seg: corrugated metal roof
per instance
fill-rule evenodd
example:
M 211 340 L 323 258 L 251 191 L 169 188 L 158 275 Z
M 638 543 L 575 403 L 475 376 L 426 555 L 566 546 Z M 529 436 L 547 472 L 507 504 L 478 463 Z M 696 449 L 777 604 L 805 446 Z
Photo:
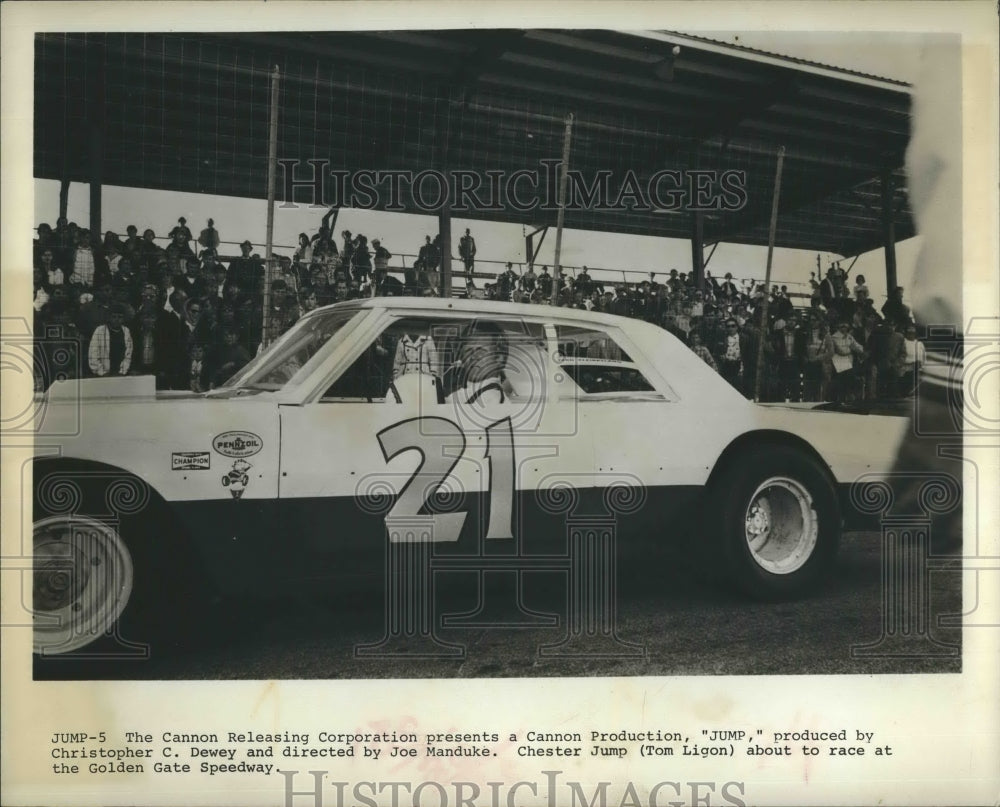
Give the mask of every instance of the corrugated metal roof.
M 479 31 L 284 32 L 251 34 L 41 34 L 36 41 L 35 100 L 35 174 L 41 178 L 88 180 L 88 138 L 80 135 L 96 125 L 104 131 L 103 179 L 107 184 L 265 198 L 270 71 L 280 66 L 279 157 L 309 173 L 308 160 L 325 160 L 332 168 L 417 171 L 437 167 L 468 171 L 484 182 L 492 171 L 510 175 L 561 158 L 565 116 L 574 114 L 571 165 L 587 181 L 607 172 L 612 195 L 627 187 L 632 176 L 643 186 L 662 169 L 677 170 L 685 183 L 697 182 L 698 172 L 714 172 L 713 191 L 717 199 L 722 174 L 737 175 L 745 198 L 736 209 L 705 209 L 701 214 L 705 242 L 766 243 L 778 146 L 786 148 L 777 245 L 852 255 L 881 245 L 883 238 L 881 176 L 893 177 L 892 214 L 897 240 L 914 234 L 902 169 L 910 128 L 910 95 L 903 83 L 680 34 L 515 29 Z M 567 211 L 566 227 L 682 238 L 692 237 L 695 215 L 688 207 L 668 211 L 593 204 Z M 498 210 L 463 211 L 461 216 L 538 225 L 555 223 L 554 207 L 526 210 L 507 203 Z M 675 56 L 671 36 L 685 43 Z M 422 211 L 404 198 L 403 210 Z

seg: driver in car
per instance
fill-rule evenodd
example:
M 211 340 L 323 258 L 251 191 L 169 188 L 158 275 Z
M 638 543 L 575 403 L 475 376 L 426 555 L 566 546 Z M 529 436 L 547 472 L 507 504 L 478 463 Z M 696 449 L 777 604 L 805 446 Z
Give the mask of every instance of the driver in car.
M 454 364 L 445 372 L 442 384 L 446 395 L 445 403 L 486 405 L 504 403 L 510 395 L 510 388 L 504 375 L 509 349 L 507 337 L 501 328 L 490 322 L 479 321 L 471 324 L 463 333 Z

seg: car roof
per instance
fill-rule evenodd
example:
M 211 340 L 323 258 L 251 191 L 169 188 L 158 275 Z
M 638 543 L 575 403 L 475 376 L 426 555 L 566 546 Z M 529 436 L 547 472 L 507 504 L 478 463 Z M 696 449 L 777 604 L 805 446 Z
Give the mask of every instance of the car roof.
M 493 316 L 516 316 L 577 321 L 582 325 L 598 323 L 618 327 L 634 327 L 646 324 L 641 320 L 610 314 L 557 306 L 470 299 L 422 297 L 376 297 L 336 303 L 318 310 L 381 309 L 402 311 L 478 313 Z

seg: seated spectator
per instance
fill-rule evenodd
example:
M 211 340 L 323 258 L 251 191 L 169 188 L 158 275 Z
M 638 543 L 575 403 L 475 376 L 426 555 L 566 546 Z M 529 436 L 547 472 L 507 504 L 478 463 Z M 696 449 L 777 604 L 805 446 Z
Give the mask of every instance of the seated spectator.
M 126 312 L 124 306 L 116 303 L 110 310 L 107 323 L 97 327 L 92 336 L 88 350 L 88 361 L 91 372 L 97 376 L 127 376 L 131 363 L 133 345 L 131 335 L 128 328 L 124 323 Z
M 184 271 L 187 260 L 198 260 L 189 245 L 189 240 L 185 237 L 190 235 L 190 231 L 173 228 L 171 242 L 164 251 L 171 272 Z
M 317 297 L 314 289 L 307 287 L 300 290 L 299 298 L 300 308 L 303 314 L 307 313 L 319 307 Z
M 54 254 L 52 248 L 46 248 L 42 250 L 40 258 L 40 268 L 45 276 L 46 282 L 48 287 L 63 285 L 66 281 L 66 277 L 64 271 L 54 263 Z
M 299 318 L 299 312 L 295 302 L 294 292 L 290 294 L 285 282 L 279 278 L 272 282 L 266 330 L 268 344 L 274 341 L 287 330 Z
M 112 299 L 112 286 L 108 283 L 101 283 L 94 291 L 91 299 L 80 306 L 77 317 L 78 328 L 85 339 L 90 340 L 96 329 L 108 322 Z
M 194 340 L 189 347 L 189 388 L 192 392 L 199 393 L 210 390 L 209 366 L 205 360 L 205 344 Z
M 388 273 L 387 269 L 376 269 L 374 281 L 372 288 L 373 296 L 403 296 L 404 292 L 404 287 L 402 282 Z
M 223 332 L 223 340 L 221 345 L 216 348 L 210 360 L 209 375 L 209 382 L 210 388 L 222 386 L 227 380 L 241 370 L 251 359 L 250 353 L 239 342 L 239 336 L 236 330 L 228 329 Z
M 52 249 L 54 246 L 54 237 L 52 229 L 50 225 L 46 223 L 40 223 L 37 229 L 37 237 L 33 243 L 33 258 L 34 266 L 39 266 L 41 261 L 41 253 L 46 249 Z
M 157 366 L 156 345 L 156 327 L 159 310 L 152 308 L 141 308 L 130 329 L 134 342 L 132 369 L 135 373 L 142 375 L 155 375 Z
M 73 311 L 63 287 L 57 287 L 53 292 L 52 297 L 40 316 L 40 320 L 35 330 L 36 371 L 35 386 L 36 391 L 45 391 L 53 381 L 77 378 L 87 374 L 85 368 L 85 347 L 87 343 L 74 324 Z
M 696 330 L 690 332 L 689 343 L 693 352 L 714 370 L 718 372 L 718 367 L 709 350 L 703 345 L 700 334 Z

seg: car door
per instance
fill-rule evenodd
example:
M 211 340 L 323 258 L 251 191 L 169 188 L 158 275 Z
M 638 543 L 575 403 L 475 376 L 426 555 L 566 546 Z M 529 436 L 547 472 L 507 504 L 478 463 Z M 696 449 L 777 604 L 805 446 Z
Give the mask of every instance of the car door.
M 550 539 L 561 540 L 559 515 L 538 487 L 592 486 L 593 444 L 580 430 L 574 401 L 560 400 L 554 391 L 554 369 L 542 324 L 522 317 L 407 312 L 390 315 L 365 340 L 343 345 L 342 370 L 330 378 L 319 379 L 316 394 L 304 403 L 280 407 L 282 449 L 279 485 L 282 521 L 304 539 L 315 561 L 303 562 L 299 573 L 320 578 L 332 572 L 379 571 L 378 559 L 388 536 L 391 543 L 430 542 L 437 554 L 477 556 L 489 551 L 544 552 Z M 477 381 L 463 383 L 463 344 L 490 331 L 500 331 L 505 349 L 499 392 L 474 396 Z
M 713 463 L 702 456 L 718 449 L 709 438 L 710 426 L 695 413 L 687 412 L 674 390 L 621 328 L 582 321 L 555 321 L 549 332 L 556 361 L 566 377 L 560 395 L 575 402 L 582 430 L 595 446 L 595 487 L 601 492 L 604 514 L 627 533 L 654 536 L 662 535 L 672 518 L 699 494 Z

